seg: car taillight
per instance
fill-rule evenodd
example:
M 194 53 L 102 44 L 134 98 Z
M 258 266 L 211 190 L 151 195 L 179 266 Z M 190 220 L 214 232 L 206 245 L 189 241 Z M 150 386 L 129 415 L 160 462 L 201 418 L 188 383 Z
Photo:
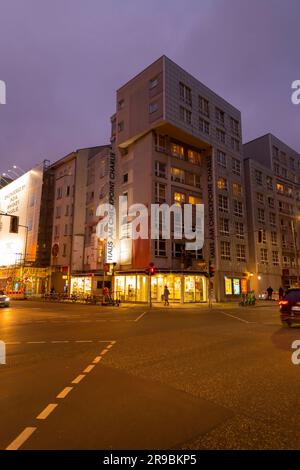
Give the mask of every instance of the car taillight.
M 286 300 L 281 300 L 280 302 L 279 300 L 279 305 L 287 305 L 288 303 L 288 301 Z

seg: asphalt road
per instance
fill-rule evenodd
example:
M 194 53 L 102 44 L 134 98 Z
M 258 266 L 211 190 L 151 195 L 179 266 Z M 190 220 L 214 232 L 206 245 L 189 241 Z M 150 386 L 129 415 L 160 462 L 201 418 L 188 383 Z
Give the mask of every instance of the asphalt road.
M 277 305 L 271 304 L 249 308 L 219 305 L 211 310 L 204 306 L 184 309 L 173 307 L 168 308 L 126 307 L 121 308 L 20 301 L 12 303 L 11 308 L 0 310 L 0 339 L 6 343 L 6 365 L 0 365 L 0 449 L 264 449 L 293 449 L 300 447 L 300 367 L 292 364 L 292 342 L 300 337 L 300 328 L 281 328 Z

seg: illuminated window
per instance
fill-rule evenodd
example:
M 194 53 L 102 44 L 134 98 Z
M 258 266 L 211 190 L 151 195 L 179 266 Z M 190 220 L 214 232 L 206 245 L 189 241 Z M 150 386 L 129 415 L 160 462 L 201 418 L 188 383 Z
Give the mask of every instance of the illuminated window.
M 188 150 L 188 161 L 191 163 L 199 165 L 201 164 L 201 156 L 199 152 L 189 149 Z
M 184 183 L 185 181 L 185 174 L 184 170 L 178 168 L 172 167 L 171 170 L 171 177 L 172 181 L 178 182 L 180 183 Z
M 174 203 L 177 204 L 184 204 L 186 199 L 186 197 L 184 193 L 178 192 L 174 192 Z
M 233 190 L 233 194 L 236 196 L 241 196 L 242 194 L 242 188 L 241 184 L 237 183 L 233 183 L 232 186 Z
M 171 152 L 172 156 L 173 156 L 182 160 L 184 160 L 185 159 L 184 148 L 183 146 L 178 144 L 172 143 L 171 144 Z
M 284 185 L 280 183 L 277 183 L 276 186 L 277 192 L 283 193 L 284 191 Z
M 201 204 L 201 198 L 196 196 L 189 195 L 188 199 L 188 203 L 191 204 Z
M 217 183 L 218 189 L 222 189 L 227 190 L 227 179 L 223 177 L 218 177 Z

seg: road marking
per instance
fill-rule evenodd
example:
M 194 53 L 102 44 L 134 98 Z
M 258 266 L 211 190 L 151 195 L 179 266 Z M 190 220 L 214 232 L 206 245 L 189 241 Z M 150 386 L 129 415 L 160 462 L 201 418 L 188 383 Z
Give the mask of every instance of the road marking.
M 67 343 L 69 343 L 69 340 L 54 340 L 56 341 L 51 341 L 52 344 Z
M 82 372 L 87 373 L 91 372 L 91 370 L 96 366 L 94 365 L 89 365 L 89 367 L 88 365 L 84 371 Z
M 220 311 L 220 313 L 221 313 L 232 318 L 236 319 L 240 321 L 248 324 L 251 323 L 256 323 L 254 322 L 250 322 L 246 320 L 241 318 L 227 313 L 223 311 Z
M 96 364 L 100 362 L 102 358 L 101 356 L 97 356 L 93 361 L 93 364 Z
M 49 404 L 36 418 L 36 419 L 43 420 L 47 418 L 58 405 L 59 404 Z
M 94 341 L 92 340 L 77 340 L 74 342 L 79 343 L 91 343 Z
M 106 348 L 107 349 L 109 349 L 113 347 L 113 344 L 109 344 Z
M 14 345 L 21 344 L 21 342 L 5 342 L 6 345 Z
M 146 311 L 144 312 L 134 320 L 134 322 L 138 322 L 147 312 Z
M 66 397 L 70 392 L 73 388 L 74 387 L 65 387 L 57 396 L 56 398 L 60 398 L 61 399 Z
M 86 375 L 81 374 L 77 376 L 72 382 L 72 384 L 77 384 L 82 381 L 85 376 Z
M 37 428 L 35 427 L 26 427 L 19 435 L 6 449 L 7 450 L 18 450 L 24 443 L 33 433 Z
M 103 356 L 105 354 L 109 351 L 108 349 L 104 349 L 100 354 Z

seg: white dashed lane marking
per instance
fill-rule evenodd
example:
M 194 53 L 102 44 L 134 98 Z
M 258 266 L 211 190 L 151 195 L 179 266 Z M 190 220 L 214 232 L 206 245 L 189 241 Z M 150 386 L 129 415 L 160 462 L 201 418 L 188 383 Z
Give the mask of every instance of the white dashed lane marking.
M 104 354 L 106 354 L 110 349 L 116 342 L 114 339 L 109 341 L 98 341 L 101 342 L 110 343 L 104 350 L 100 352 L 100 355 L 95 357 L 91 364 L 87 365 L 82 374 L 80 374 L 70 383 L 77 385 L 94 369 L 96 364 L 100 362 Z M 30 437 L 35 431 L 38 427 L 27 427 L 7 446 L 6 450 L 18 450 Z M 46 420 L 49 416 L 57 407 L 59 403 L 50 403 L 37 415 L 36 420 Z M 67 397 L 74 388 L 73 386 L 66 386 L 56 397 L 57 399 L 62 400 Z M 42 342 L 31 342 L 31 344 L 37 344 Z M 86 343 L 86 340 L 82 341 Z

